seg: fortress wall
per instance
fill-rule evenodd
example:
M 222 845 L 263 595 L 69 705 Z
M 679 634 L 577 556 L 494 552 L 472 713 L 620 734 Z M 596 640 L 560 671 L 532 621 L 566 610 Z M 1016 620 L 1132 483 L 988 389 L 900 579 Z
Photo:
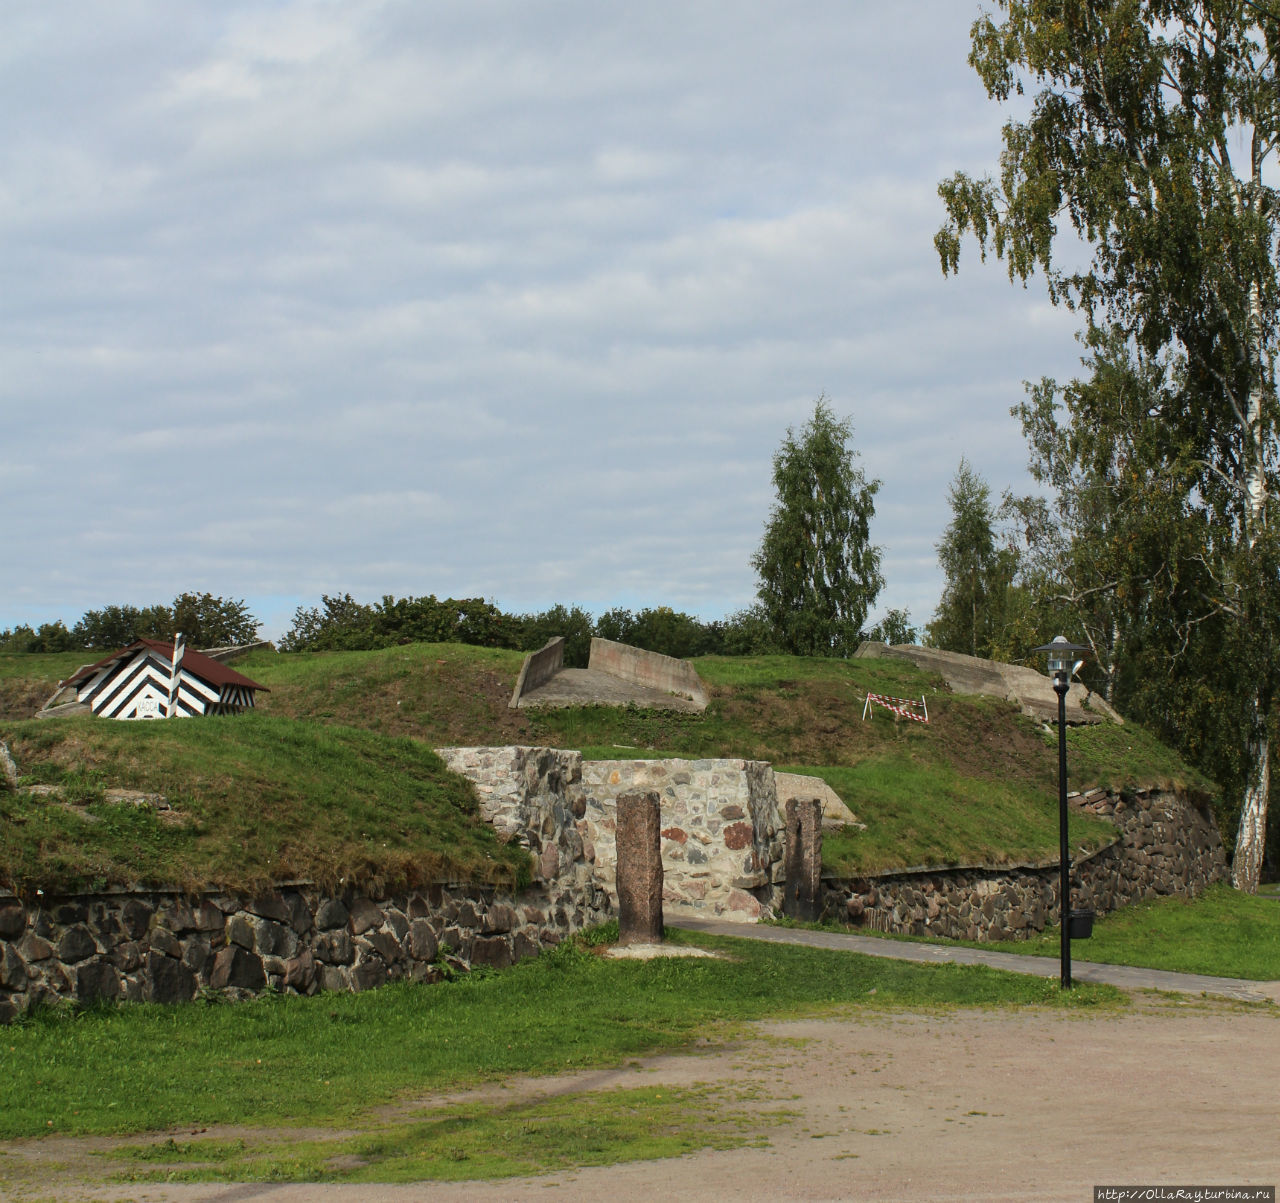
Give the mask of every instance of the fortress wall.
M 1027 938 L 1059 920 L 1059 865 L 1056 859 L 1043 865 L 915 870 L 824 881 L 824 902 L 827 914 L 873 930 L 981 941 Z M 1074 863 L 1072 870 L 1072 906 L 1104 914 L 1130 904 L 1165 895 L 1195 896 L 1211 884 L 1230 880 L 1225 850 L 1210 810 L 1179 791 L 1151 790 L 1119 795 L 1098 791 L 1076 804 L 1116 823 L 1120 835 L 1115 843 Z
M 520 893 L 475 884 L 442 882 L 415 891 L 379 897 L 350 891 L 328 892 L 307 882 L 284 885 L 258 896 L 212 891 L 192 897 L 175 890 L 114 891 L 24 899 L 0 894 L 0 1024 L 41 1001 L 109 999 L 178 1002 L 210 990 L 237 999 L 272 989 L 290 993 L 364 990 L 401 977 L 426 982 L 478 965 L 507 966 L 611 916 L 613 900 L 595 878 L 592 856 L 579 831 L 570 788 L 580 777 L 580 754 L 549 749 L 444 749 L 451 764 L 476 780 L 483 813 L 502 837 L 528 848 L 534 863 L 533 887 Z
M 673 914 L 684 912 L 747 921 L 764 917 L 782 902 L 785 826 L 778 810 L 772 767 L 756 760 L 692 759 L 585 761 L 582 767 L 586 837 L 594 847 L 596 884 L 613 894 L 616 889 L 616 813 L 618 795 L 653 790 L 659 794 L 665 908 Z
M 486 887 L 440 884 L 380 899 L 353 892 L 337 894 L 299 883 L 254 897 L 216 892 L 192 896 L 178 891 L 144 890 L 44 896 L 32 901 L 0 896 L 0 1025 L 35 1005 L 59 1001 L 87 1002 L 98 999 L 171 1003 L 189 1001 L 207 990 L 235 1000 L 270 990 L 299 994 L 365 990 L 397 978 L 428 982 L 481 965 L 505 967 L 609 916 L 608 898 L 591 886 L 576 892 L 538 888 L 518 895 Z

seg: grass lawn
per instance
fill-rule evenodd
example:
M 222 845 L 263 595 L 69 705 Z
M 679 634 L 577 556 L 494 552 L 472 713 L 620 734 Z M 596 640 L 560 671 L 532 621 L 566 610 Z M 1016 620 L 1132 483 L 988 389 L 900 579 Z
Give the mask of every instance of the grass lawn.
M 55 1134 L 138 1133 L 215 1125 L 360 1128 L 364 1135 L 306 1148 L 286 1132 L 257 1139 L 191 1173 L 199 1177 L 322 1181 L 351 1175 L 377 1178 L 481 1176 L 554 1168 L 582 1136 L 564 1135 L 583 1115 L 507 1115 L 517 1130 L 488 1146 L 463 1132 L 481 1117 L 453 1112 L 389 1120 L 373 1112 L 396 1101 L 491 1080 L 622 1063 L 644 1054 L 735 1038 L 741 1023 L 773 1015 L 824 1012 L 847 1007 L 1045 1006 L 1078 1009 L 1125 1005 L 1123 995 L 1107 987 L 1082 987 L 1064 996 L 1053 982 L 976 967 L 915 965 L 844 953 L 672 932 L 672 943 L 694 943 L 728 953 L 724 959 L 607 960 L 579 941 L 500 973 L 479 973 L 437 986 L 393 985 L 359 995 L 271 996 L 235 1005 L 128 1006 L 36 1015 L 0 1034 L 0 1140 Z M 607 1160 L 670 1155 L 673 1147 L 662 1135 L 679 1118 L 656 1100 L 605 1097 L 594 1156 Z M 676 1124 L 689 1147 L 737 1139 L 729 1101 L 689 1097 L 674 1101 L 706 1115 L 706 1124 Z M 167 1150 L 139 1151 L 131 1173 L 148 1174 Z M 192 1160 L 182 1137 L 169 1143 L 168 1161 Z M 341 1157 L 354 1153 L 365 1163 L 360 1171 L 341 1168 Z M 0 1195 L 7 1163 L 0 1157 Z M 462 1147 L 464 1166 L 449 1151 Z
M 1241 893 L 1221 884 L 1195 900 L 1168 897 L 1128 907 L 1096 919 L 1089 940 L 1072 940 L 1072 960 L 1136 966 L 1164 970 L 1266 981 L 1280 981 L 1280 902 Z M 981 943 L 878 933 L 832 923 L 819 925 L 831 930 L 941 944 L 955 943 L 980 949 L 1056 958 L 1060 957 L 1060 928 L 1055 926 L 1030 940 Z

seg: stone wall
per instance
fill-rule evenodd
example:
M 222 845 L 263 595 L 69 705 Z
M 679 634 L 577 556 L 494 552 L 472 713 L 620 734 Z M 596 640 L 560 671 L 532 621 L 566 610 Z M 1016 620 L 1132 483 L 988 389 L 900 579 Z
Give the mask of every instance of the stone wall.
M 26 903 L 12 896 L 0 896 L 0 1023 L 42 998 L 89 1000 L 98 997 L 169 1002 L 192 999 L 202 989 L 248 995 L 269 988 L 309 994 L 319 990 L 362 990 L 399 977 L 428 982 L 448 971 L 479 965 L 506 966 L 612 915 L 612 898 L 593 875 L 593 854 L 578 829 L 586 803 L 578 799 L 579 816 L 573 813 L 568 786 L 580 778 L 580 755 L 546 749 L 454 749 L 476 774 L 483 762 L 501 788 L 478 788 L 483 813 L 504 840 L 514 840 L 530 850 L 535 864 L 533 888 L 517 896 L 474 885 L 436 885 L 414 893 L 379 899 L 358 895 L 332 896 L 306 884 L 285 887 L 258 898 L 214 892 L 190 899 L 176 892 L 152 891 L 49 897 Z
M 579 753 L 543 748 L 437 748 L 449 768 L 472 780 L 479 796 L 481 813 L 506 838 L 520 838 L 538 857 L 553 857 L 537 832 L 545 826 L 558 831 L 559 876 L 566 874 L 565 852 L 578 856 L 598 888 L 613 896 L 616 890 L 616 801 L 619 794 L 655 790 L 660 795 L 665 906 L 675 913 L 684 910 L 746 920 L 758 919 L 767 907 L 781 904 L 784 825 L 778 810 L 772 767 L 763 762 L 739 760 L 647 760 L 583 761 Z M 549 858 L 542 871 L 550 881 L 553 867 Z
M 556 943 L 573 930 L 609 917 L 608 899 L 593 887 L 577 895 L 536 890 L 517 896 L 472 886 L 436 886 L 379 900 L 358 894 L 328 895 L 314 887 L 298 884 L 255 897 L 215 892 L 193 898 L 173 891 L 142 891 L 42 897 L 28 903 L 11 896 L 0 897 L 0 1024 L 40 1001 L 112 999 L 164 1002 L 188 1001 L 204 990 L 241 998 L 269 989 L 306 995 L 323 990 L 364 990 L 397 978 L 427 981 L 478 965 L 504 967 Z
M 586 761 L 582 766 L 586 832 L 594 850 L 597 882 L 612 892 L 616 871 L 616 801 L 619 794 L 656 790 L 660 796 L 665 908 L 677 915 L 683 911 L 753 921 L 782 900 L 784 826 L 776 800 L 772 768 L 765 762 L 741 760 L 668 760 Z
M 875 930 L 973 940 L 1023 939 L 1058 921 L 1059 865 L 1056 858 L 1040 866 L 926 869 L 823 882 L 827 914 Z M 1099 914 L 1161 895 L 1195 896 L 1211 883 L 1229 881 L 1229 870 L 1220 836 L 1209 808 L 1176 791 L 1153 791 L 1118 795 L 1099 791 L 1073 801 L 1079 808 L 1114 821 L 1120 834 L 1115 843 L 1072 864 L 1073 907 L 1091 907 Z

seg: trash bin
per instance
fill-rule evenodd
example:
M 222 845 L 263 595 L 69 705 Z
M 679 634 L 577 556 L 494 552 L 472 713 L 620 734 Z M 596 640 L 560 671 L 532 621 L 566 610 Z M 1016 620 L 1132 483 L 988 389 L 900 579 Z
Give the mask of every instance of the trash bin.
M 1095 912 L 1091 909 L 1074 909 L 1070 911 L 1069 930 L 1069 936 L 1071 940 L 1087 939 L 1091 937 Z

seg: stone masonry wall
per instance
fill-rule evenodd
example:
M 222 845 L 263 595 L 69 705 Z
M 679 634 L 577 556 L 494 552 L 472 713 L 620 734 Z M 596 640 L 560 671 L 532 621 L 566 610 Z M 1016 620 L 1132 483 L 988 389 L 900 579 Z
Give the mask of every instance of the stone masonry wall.
M 655 790 L 660 794 L 665 907 L 753 921 L 781 902 L 784 826 L 776 801 L 772 767 L 763 762 L 739 760 L 655 760 L 583 761 L 579 753 L 543 748 L 438 748 L 449 768 L 471 779 L 480 798 L 481 814 L 505 836 L 526 841 L 535 855 L 549 856 L 535 831 L 551 817 L 560 834 L 560 876 L 565 874 L 564 851 L 581 849 L 581 864 L 591 866 L 591 881 L 605 894 L 616 896 L 616 800 L 619 794 Z M 551 861 L 543 866 L 544 877 L 553 878 Z
M 778 811 L 772 768 L 767 763 L 747 760 L 668 760 L 586 761 L 582 766 L 586 831 L 594 849 L 597 881 L 612 891 L 616 873 L 616 801 L 619 794 L 656 790 L 660 796 L 664 879 L 663 906 L 676 914 L 686 911 L 744 920 L 756 920 L 782 901 L 784 823 Z
M 0 895 L 0 1023 L 40 1000 L 112 998 L 168 1002 L 192 999 L 202 989 L 246 996 L 269 988 L 308 995 L 319 990 L 363 990 L 400 977 L 429 982 L 447 971 L 479 965 L 506 966 L 610 916 L 612 899 L 593 874 L 593 854 L 578 829 L 586 803 L 579 797 L 575 816 L 567 787 L 580 776 L 580 756 L 546 749 L 456 750 L 473 771 L 484 761 L 502 787 L 480 791 L 483 813 L 503 839 L 516 840 L 534 855 L 534 887 L 518 896 L 475 885 L 437 885 L 409 894 L 377 899 L 361 895 L 330 896 L 307 884 L 284 887 L 258 898 L 214 892 L 191 899 L 172 891 L 141 891 L 38 898 L 33 902 Z
M 826 913 L 875 930 L 973 940 L 1024 939 L 1059 920 L 1059 867 L 1056 859 L 1046 865 L 1017 868 L 926 869 L 824 882 Z M 1097 791 L 1074 801 L 1079 808 L 1113 821 L 1120 830 L 1117 842 L 1072 864 L 1073 907 L 1089 907 L 1099 914 L 1161 895 L 1195 896 L 1208 885 L 1230 879 L 1221 838 L 1208 808 L 1173 790 L 1118 795 Z
M 473 886 L 437 886 L 380 900 L 357 894 L 331 896 L 312 886 L 284 887 L 254 898 L 216 892 L 193 898 L 169 891 L 140 891 L 37 898 L 34 902 L 0 895 L 0 1024 L 40 1001 L 112 999 L 164 1002 L 188 1001 L 205 990 L 242 998 L 270 988 L 290 993 L 365 990 L 396 978 L 430 982 L 449 972 L 483 964 L 502 968 L 558 942 L 571 931 L 607 918 L 609 908 L 591 906 L 599 891 L 561 892 L 556 898 L 537 890 L 517 896 Z

